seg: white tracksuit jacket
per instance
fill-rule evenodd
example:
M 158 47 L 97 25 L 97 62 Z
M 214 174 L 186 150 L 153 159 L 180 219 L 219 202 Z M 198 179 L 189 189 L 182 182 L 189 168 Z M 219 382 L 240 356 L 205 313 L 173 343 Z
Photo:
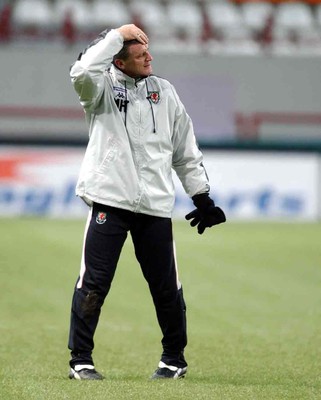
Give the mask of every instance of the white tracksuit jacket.
M 166 80 L 153 75 L 136 81 L 123 73 L 111 64 L 113 56 L 119 52 L 123 45 L 123 38 L 116 29 L 103 34 L 101 40 L 87 49 L 72 66 L 70 71 L 71 79 L 85 112 L 89 130 L 89 141 L 82 165 L 75 193 L 90 205 L 94 202 L 149 215 L 164 217 L 171 217 L 175 199 L 175 194 L 171 168 L 175 170 L 187 194 L 191 197 L 196 194 L 209 191 L 209 184 L 205 169 L 202 164 L 202 154 L 198 148 L 195 138 L 192 123 L 173 86 Z

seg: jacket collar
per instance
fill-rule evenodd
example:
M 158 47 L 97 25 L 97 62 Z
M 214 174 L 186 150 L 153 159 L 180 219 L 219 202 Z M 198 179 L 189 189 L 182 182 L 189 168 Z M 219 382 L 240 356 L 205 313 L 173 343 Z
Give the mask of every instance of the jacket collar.
M 134 87 L 138 85 L 140 81 L 141 82 L 145 82 L 143 81 L 147 78 L 140 78 L 136 79 L 129 76 L 124 73 L 113 64 L 112 65 L 110 69 L 110 72 L 114 78 L 123 84 L 129 89 Z

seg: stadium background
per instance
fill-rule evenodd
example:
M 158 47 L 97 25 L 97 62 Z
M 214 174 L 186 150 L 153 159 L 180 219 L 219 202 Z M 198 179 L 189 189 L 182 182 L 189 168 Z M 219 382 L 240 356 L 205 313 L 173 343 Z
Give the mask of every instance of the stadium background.
M 1 59 L 0 106 L 0 215 L 30 214 L 60 216 L 80 216 L 85 210 L 72 193 L 87 138 L 87 131 L 82 112 L 68 76 L 69 67 L 83 47 L 104 27 L 110 27 L 133 21 L 142 25 L 151 37 L 150 49 L 154 57 L 154 72 L 173 82 L 193 120 L 198 141 L 205 154 L 214 195 L 232 219 L 274 219 L 319 220 L 320 214 L 321 82 L 319 78 L 321 47 L 320 5 L 316 3 L 291 2 L 271 3 L 266 2 L 176 1 L 66 1 L 15 0 L 1 2 L 0 55 Z M 178 184 L 176 216 L 181 216 L 190 206 Z M 98 6 L 109 9 L 102 19 Z M 139 12 L 145 6 L 149 13 Z
M 8 400 L 71 399 L 119 400 L 184 399 L 310 400 L 320 398 L 321 318 L 320 225 L 321 168 L 320 7 L 318 2 L 246 2 L 174 0 L 118 0 L 64 1 L 26 0 L 0 1 L 0 335 L 0 387 L 1 397 Z M 148 289 L 137 265 L 131 240 L 126 240 L 110 297 L 104 307 L 97 333 L 96 366 L 107 378 L 102 384 L 70 382 L 67 376 L 68 351 L 67 346 L 71 296 L 80 261 L 83 231 L 87 214 L 86 208 L 74 194 L 74 188 L 87 139 L 84 117 L 69 78 L 69 67 L 83 47 L 103 28 L 117 26 L 138 18 L 150 35 L 155 73 L 169 79 L 174 83 L 194 122 L 197 138 L 203 151 L 216 202 L 226 210 L 228 222 L 199 235 L 181 218 L 192 206 L 178 183 L 174 226 L 178 264 L 188 306 L 189 344 L 187 350 L 189 370 L 186 380 L 175 382 L 152 382 L 148 379 L 159 356 L 159 331 Z M 125 13 L 143 5 L 145 12 L 128 17 Z M 220 9 L 218 20 L 209 9 Z M 100 13 L 98 5 L 109 10 Z

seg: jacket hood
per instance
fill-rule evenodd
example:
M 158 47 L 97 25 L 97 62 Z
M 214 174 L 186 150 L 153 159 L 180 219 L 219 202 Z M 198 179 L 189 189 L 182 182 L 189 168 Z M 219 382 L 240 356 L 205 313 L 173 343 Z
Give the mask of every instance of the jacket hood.
M 119 81 L 124 84 L 126 84 L 126 87 L 130 89 L 131 88 L 137 85 L 137 83 L 145 80 L 148 76 L 140 78 L 133 78 L 127 75 L 118 68 L 113 64 L 112 64 L 109 70 L 109 74 L 110 73 Z

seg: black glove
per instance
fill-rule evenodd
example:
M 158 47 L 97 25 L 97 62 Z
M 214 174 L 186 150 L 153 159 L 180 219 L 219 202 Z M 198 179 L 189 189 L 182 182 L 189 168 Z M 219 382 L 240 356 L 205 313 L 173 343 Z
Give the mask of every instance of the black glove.
M 214 201 L 210 198 L 208 193 L 201 193 L 203 194 L 194 195 L 192 198 L 194 204 L 197 208 L 185 216 L 185 220 L 192 220 L 189 224 L 193 227 L 197 225 L 198 233 L 201 234 L 203 233 L 205 229 L 221 223 L 223 223 L 227 220 L 223 211 L 220 207 L 216 207 Z

